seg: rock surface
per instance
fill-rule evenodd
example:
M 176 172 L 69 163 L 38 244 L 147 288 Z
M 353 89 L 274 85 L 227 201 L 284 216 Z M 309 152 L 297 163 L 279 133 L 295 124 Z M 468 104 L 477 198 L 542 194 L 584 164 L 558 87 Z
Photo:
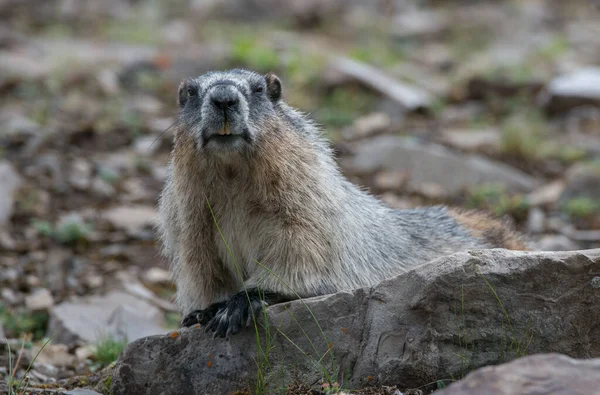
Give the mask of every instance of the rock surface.
M 554 353 L 550 354 L 541 354 L 524 357 L 502 365 L 484 367 L 468 374 L 465 378 L 443 390 L 435 393 L 441 395 L 467 395 L 471 394 L 502 395 L 516 394 L 523 395 L 545 394 L 566 395 L 583 395 L 599 393 L 600 384 L 600 358 L 581 360 L 576 360 L 560 354 Z
M 554 112 L 563 111 L 579 106 L 588 105 L 600 105 L 600 68 L 594 67 L 588 67 L 555 78 L 548 86 L 544 99 L 545 103 L 549 110 Z
M 446 377 L 462 376 L 474 368 L 505 362 L 521 355 L 543 352 L 560 352 L 575 358 L 600 357 L 600 343 L 594 340 L 600 336 L 600 311 L 593 308 L 600 303 L 600 292 L 592 285 L 600 272 L 600 249 L 571 252 L 518 252 L 495 249 L 459 253 L 424 264 L 404 274 L 385 281 L 376 286 L 272 306 L 268 309 L 270 341 L 266 343 L 264 330 L 260 329 L 262 347 L 271 346 L 268 358 L 270 369 L 266 374 L 265 383 L 280 386 L 294 382 L 309 383 L 321 381 L 324 369 L 343 378 L 346 388 L 354 388 L 366 385 L 399 385 L 412 388 Z M 264 358 L 257 350 L 255 330 L 247 329 L 228 340 L 214 339 L 200 328 L 191 327 L 165 336 L 153 336 L 130 343 L 122 353 L 114 372 L 112 387 L 115 394 L 144 393 L 224 393 L 252 388 L 257 372 L 257 366 Z M 315 324 L 312 313 L 320 325 Z
M 12 215 L 14 203 L 14 195 L 22 183 L 22 179 L 16 171 L 11 163 L 7 161 L 0 161 L 0 183 L 3 187 L 0 191 L 0 225 L 5 225 Z
M 424 145 L 411 138 L 407 138 L 388 136 L 380 136 L 360 145 L 355 156 L 348 165 L 354 171 L 358 173 L 369 173 L 379 170 L 398 171 L 409 173 L 409 184 L 415 189 L 419 189 L 424 184 L 438 184 L 448 193 L 455 194 L 468 187 L 483 183 L 503 183 L 509 191 L 531 191 L 539 183 L 536 179 L 518 170 L 476 155 L 467 156 L 457 154 L 443 147 L 434 144 Z
M 58 343 L 73 344 L 79 341 L 84 341 L 92 344 L 106 336 L 112 336 L 116 338 L 132 341 L 142 337 L 166 332 L 161 326 L 163 317 L 158 308 L 129 294 L 118 291 L 114 291 L 102 296 L 94 296 L 70 302 L 65 302 L 56 306 L 51 310 L 48 334 L 57 336 L 53 339 Z

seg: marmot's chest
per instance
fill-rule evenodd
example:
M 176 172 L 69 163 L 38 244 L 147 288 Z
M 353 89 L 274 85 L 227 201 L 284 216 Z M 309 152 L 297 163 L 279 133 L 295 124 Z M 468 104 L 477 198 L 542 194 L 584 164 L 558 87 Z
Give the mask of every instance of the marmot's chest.
M 282 234 L 277 220 L 271 213 L 266 212 L 250 202 L 237 199 L 232 199 L 216 218 L 221 233 L 215 232 L 215 240 L 221 260 L 236 278 L 241 271 L 243 281 L 257 266 L 256 261 L 260 261 L 265 254 L 265 248 L 277 248 L 277 236 Z

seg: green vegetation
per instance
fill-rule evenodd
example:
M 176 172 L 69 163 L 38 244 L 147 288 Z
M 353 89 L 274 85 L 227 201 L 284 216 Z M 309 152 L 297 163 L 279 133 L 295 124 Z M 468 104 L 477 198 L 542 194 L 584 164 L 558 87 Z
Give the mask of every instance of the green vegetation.
M 376 98 L 373 94 L 358 87 L 339 87 L 334 89 L 331 93 L 327 95 L 321 104 L 319 109 L 314 115 L 319 122 L 327 127 L 341 127 L 349 125 L 359 116 L 369 113 L 373 108 Z
M 96 345 L 94 355 L 96 363 L 96 366 L 103 367 L 107 366 L 113 362 L 117 360 L 120 354 L 128 342 L 124 340 L 118 340 L 111 337 L 105 337 L 99 341 Z
M 546 131 L 542 116 L 539 112 L 533 111 L 526 111 L 508 118 L 502 125 L 502 150 L 505 154 L 522 159 L 535 159 L 540 157 L 540 148 L 544 143 L 544 136 Z
M 98 170 L 98 174 L 101 179 L 106 182 L 113 185 L 119 182 L 121 178 L 121 177 L 116 171 L 111 168 L 105 166 L 101 166 Z
M 563 204 L 562 209 L 565 213 L 567 213 L 570 217 L 578 219 L 583 219 L 592 215 L 600 215 L 600 201 L 587 197 L 576 197 L 568 200 Z
M 51 238 L 61 244 L 70 245 L 78 244 L 78 242 L 87 240 L 93 229 L 91 225 L 84 222 L 78 217 L 66 217 L 54 226 L 50 222 L 36 219 L 32 220 L 32 225 L 37 232 L 43 236 Z
M 528 63 L 517 63 L 510 65 L 501 65 L 490 68 L 485 77 L 492 80 L 500 80 L 505 79 L 513 83 L 522 83 L 524 84 L 529 83 L 533 80 L 536 80 L 536 70 L 534 66 Z
M 160 30 L 156 28 L 156 23 L 146 17 L 140 17 L 138 18 L 133 18 L 126 21 L 112 21 L 108 20 L 104 25 L 100 34 L 111 41 L 123 42 L 133 44 L 150 45 L 158 43 L 160 39 Z
M 552 61 L 563 55 L 568 51 L 569 47 L 569 43 L 567 38 L 564 34 L 560 33 L 554 36 L 549 42 L 542 46 L 538 49 L 534 56 L 542 61 L 546 61 L 547 62 Z
M 24 393 L 23 389 L 26 385 L 29 379 L 28 374 L 31 368 L 44 348 L 49 344 L 53 337 L 51 337 L 45 341 L 28 366 L 21 380 L 16 380 L 15 376 L 20 362 L 23 350 L 25 347 L 25 339 L 22 340 L 22 344 L 16 360 L 13 362 L 12 353 L 9 342 L 7 342 L 9 364 L 8 369 L 7 383 L 9 395 L 20 395 Z
M 467 194 L 466 206 L 472 208 L 483 209 L 491 212 L 498 217 L 506 214 L 512 215 L 516 219 L 523 219 L 526 217 L 529 205 L 526 199 L 521 195 L 509 195 L 506 190 L 505 186 L 500 184 L 485 184 L 472 188 Z
M 5 330 L 10 337 L 19 337 L 26 334 L 31 334 L 35 340 L 43 338 L 46 330 L 48 319 L 48 314 L 45 312 L 30 312 L 23 309 L 22 308 L 14 310 L 0 304 L 0 321 Z
M 232 60 L 237 63 L 260 72 L 264 73 L 278 69 L 280 64 L 280 57 L 278 53 L 271 48 L 263 44 L 256 35 L 241 35 L 233 39 L 232 50 Z
M 179 313 L 175 312 L 167 312 L 165 315 L 166 327 L 170 329 L 176 329 L 180 328 L 181 319 L 181 315 Z

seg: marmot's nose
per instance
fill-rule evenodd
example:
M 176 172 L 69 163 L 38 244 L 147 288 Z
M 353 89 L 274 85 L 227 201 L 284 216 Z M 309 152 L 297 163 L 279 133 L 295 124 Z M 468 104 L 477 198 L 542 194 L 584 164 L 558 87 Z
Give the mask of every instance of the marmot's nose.
M 211 91 L 210 99 L 213 105 L 222 110 L 225 111 L 236 106 L 239 102 L 238 95 L 234 88 L 230 86 L 217 86 Z

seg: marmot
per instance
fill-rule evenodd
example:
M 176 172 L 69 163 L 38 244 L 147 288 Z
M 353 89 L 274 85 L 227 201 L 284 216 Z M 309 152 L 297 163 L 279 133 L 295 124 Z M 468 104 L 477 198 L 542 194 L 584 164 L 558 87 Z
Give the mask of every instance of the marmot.
M 462 250 L 501 247 L 511 249 L 525 249 L 524 243 L 502 223 L 480 213 L 455 210 L 440 206 L 407 210 L 394 210 L 350 182 L 341 174 L 327 141 L 322 138 L 318 127 L 303 114 L 284 103 L 280 79 L 272 73 L 263 75 L 240 68 L 226 71 L 214 71 L 181 83 L 178 93 L 180 117 L 174 128 L 174 145 L 169 166 L 169 175 L 159 199 L 160 218 L 158 228 L 165 256 L 170 260 L 177 288 L 176 301 L 184 316 L 182 326 L 189 326 L 198 323 L 215 332 L 215 336 L 228 337 L 250 323 L 252 313 L 263 305 L 373 285 L 435 258 Z

